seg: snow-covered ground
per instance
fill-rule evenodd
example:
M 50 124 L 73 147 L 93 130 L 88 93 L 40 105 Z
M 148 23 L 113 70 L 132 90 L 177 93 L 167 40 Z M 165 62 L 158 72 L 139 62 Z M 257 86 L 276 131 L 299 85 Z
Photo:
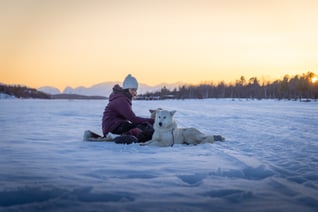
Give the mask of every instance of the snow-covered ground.
M 233 101 L 228 99 L 141 101 L 133 101 L 133 108 L 137 115 L 149 116 L 148 109 L 162 108 L 177 111 L 175 117 L 180 127 L 195 127 L 206 133 L 223 135 L 227 141 L 193 146 L 176 145 L 166 148 L 143 146 L 137 144 L 125 145 L 104 142 L 98 143 L 82 141 L 83 132 L 88 129 L 101 134 L 101 115 L 108 100 L 36 100 L 4 99 L 0 102 L 0 211 L 235 211 L 318 211 L 318 102 L 306 102 L 267 100 L 237 100 Z

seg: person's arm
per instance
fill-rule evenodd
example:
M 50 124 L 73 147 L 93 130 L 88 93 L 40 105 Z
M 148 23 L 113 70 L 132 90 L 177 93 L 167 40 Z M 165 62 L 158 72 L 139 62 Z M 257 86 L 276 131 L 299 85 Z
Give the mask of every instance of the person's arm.
M 134 112 L 132 111 L 130 103 L 126 100 L 125 99 L 121 99 L 120 102 L 120 107 L 117 107 L 116 109 L 118 113 L 126 119 L 133 123 L 139 123 L 148 122 L 152 124 L 153 124 L 154 120 L 150 118 L 145 118 L 136 116 Z

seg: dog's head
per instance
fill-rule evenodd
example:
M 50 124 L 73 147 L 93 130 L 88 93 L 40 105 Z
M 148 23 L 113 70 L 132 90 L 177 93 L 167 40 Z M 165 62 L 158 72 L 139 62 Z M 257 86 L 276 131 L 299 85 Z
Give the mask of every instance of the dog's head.
M 150 114 L 150 118 L 155 119 L 156 115 L 156 112 L 160 110 L 164 110 L 162 108 L 159 108 L 155 109 L 150 109 L 149 111 L 151 115 Z
M 155 124 L 154 122 L 155 127 L 160 128 L 171 128 L 175 126 L 175 120 L 174 122 L 173 117 L 176 111 L 161 110 L 157 110 L 156 113 L 155 120 Z

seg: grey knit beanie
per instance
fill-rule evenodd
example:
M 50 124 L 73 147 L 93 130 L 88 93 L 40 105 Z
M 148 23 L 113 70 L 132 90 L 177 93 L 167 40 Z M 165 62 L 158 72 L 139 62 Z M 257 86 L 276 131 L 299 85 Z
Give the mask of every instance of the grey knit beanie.
M 123 83 L 123 89 L 130 89 L 128 88 L 134 89 L 138 89 L 138 83 L 135 77 L 134 77 L 130 74 L 128 74 L 124 80 Z

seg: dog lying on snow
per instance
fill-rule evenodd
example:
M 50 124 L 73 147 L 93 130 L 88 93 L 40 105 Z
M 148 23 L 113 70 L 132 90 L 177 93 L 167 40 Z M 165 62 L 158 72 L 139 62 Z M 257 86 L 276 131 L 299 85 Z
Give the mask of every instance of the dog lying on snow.
M 160 109 L 155 110 L 150 110 L 152 118 L 155 117 L 155 121 L 153 126 L 154 128 L 154 133 L 151 140 L 141 144 L 142 145 L 149 145 L 166 147 L 167 146 L 172 146 L 175 144 L 191 144 L 212 143 L 215 141 L 223 141 L 225 140 L 222 136 L 218 135 L 206 135 L 194 128 L 178 128 L 176 122 L 173 118 L 176 111 L 171 111 Z

